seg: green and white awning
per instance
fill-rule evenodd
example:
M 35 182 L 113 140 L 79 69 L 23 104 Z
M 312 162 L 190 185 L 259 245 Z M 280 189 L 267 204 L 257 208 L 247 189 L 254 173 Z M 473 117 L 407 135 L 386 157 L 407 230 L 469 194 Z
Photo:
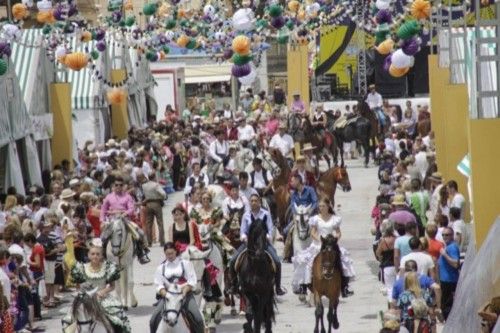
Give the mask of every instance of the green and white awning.
M 465 176 L 469 178 L 471 175 L 470 158 L 468 153 L 461 161 L 457 166 L 458 171 Z

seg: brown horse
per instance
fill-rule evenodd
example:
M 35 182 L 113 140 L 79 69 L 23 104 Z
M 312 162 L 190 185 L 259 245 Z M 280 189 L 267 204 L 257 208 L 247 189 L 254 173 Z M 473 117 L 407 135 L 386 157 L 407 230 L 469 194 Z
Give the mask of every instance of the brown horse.
M 426 136 L 430 133 L 431 129 L 431 119 L 429 118 L 427 118 L 422 120 L 417 123 L 417 131 L 418 133 L 422 138 Z
M 273 196 L 275 208 L 276 208 L 272 215 L 277 219 L 277 223 L 275 223 L 278 227 L 278 231 L 282 231 L 286 224 L 285 220 L 286 216 L 286 212 L 289 204 L 290 194 L 288 190 L 288 183 L 291 172 L 290 165 L 289 167 L 288 162 L 278 149 L 269 148 L 268 150 L 273 160 L 278 166 L 280 170 L 279 174 L 273 178 L 273 182 L 274 194 Z
M 268 147 L 268 151 L 273 161 L 275 162 L 279 169 L 279 173 L 277 175 L 273 175 L 273 187 L 277 188 L 278 187 L 287 184 L 291 173 L 291 169 L 286 158 L 284 157 L 279 149 Z
M 348 173 L 344 166 L 334 166 L 322 174 L 319 179 L 317 183 L 316 191 L 319 197 L 325 197 L 329 199 L 334 206 L 334 199 L 336 191 L 338 185 L 340 185 L 343 191 L 347 192 L 351 190 L 351 186 Z
M 300 142 L 301 146 L 307 142 L 310 142 L 315 148 L 315 154 L 318 161 L 319 161 L 322 155 L 326 161 L 329 168 L 331 166 L 331 162 L 330 157 L 328 154 L 329 153 L 333 160 L 337 150 L 337 146 L 336 141 L 332 133 L 325 129 L 322 134 L 318 129 L 316 129 L 313 127 L 309 118 L 305 116 L 302 122 L 302 127 L 304 134 L 304 140 Z
M 337 243 L 337 239 L 331 234 L 321 238 L 322 243 L 320 253 L 313 259 L 312 274 L 312 291 L 314 295 L 314 299 L 316 308 L 315 315 L 316 319 L 315 324 L 314 333 L 319 333 L 319 323 L 321 323 L 321 333 L 325 333 L 325 328 L 323 319 L 324 309 L 321 297 L 324 296 L 328 298 L 329 302 L 329 310 L 327 315 L 328 325 L 328 332 L 331 333 L 332 325 L 334 329 L 339 329 L 339 324 L 337 316 L 337 309 L 341 292 L 342 267 L 340 258 L 341 254 L 340 249 Z

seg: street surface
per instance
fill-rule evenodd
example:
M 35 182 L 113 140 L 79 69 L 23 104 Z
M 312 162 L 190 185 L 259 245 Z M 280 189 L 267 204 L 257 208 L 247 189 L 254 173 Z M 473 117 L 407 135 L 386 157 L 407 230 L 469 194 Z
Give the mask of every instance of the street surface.
M 357 276 L 349 288 L 356 293 L 352 296 L 341 300 L 338 308 L 340 327 L 336 332 L 348 333 L 373 332 L 378 332 L 382 325 L 377 312 L 387 309 L 387 301 L 380 291 L 380 284 L 377 278 L 378 264 L 375 259 L 372 250 L 372 237 L 369 230 L 371 226 L 370 214 L 377 194 L 377 169 L 373 167 L 367 169 L 363 167 L 360 160 L 347 161 L 352 190 L 347 194 L 338 189 L 335 200 L 337 212 L 344 218 L 341 227 L 342 237 L 339 243 L 349 251 L 354 262 Z M 278 299 L 276 322 L 273 328 L 273 332 L 282 333 L 295 333 L 312 332 L 314 327 L 314 308 L 301 303 L 291 290 L 291 281 L 293 268 L 293 264 L 283 264 L 282 285 L 288 290 L 288 294 Z M 139 302 L 139 306 L 128 311 L 132 327 L 132 332 L 138 332 L 145 333 L 149 331 L 149 319 L 153 309 L 152 304 L 155 300 L 154 296 L 153 277 L 156 266 L 163 260 L 163 253 L 158 244 L 152 247 L 151 257 L 152 263 L 142 266 L 135 260 L 134 265 L 135 294 Z M 229 313 L 230 308 L 226 307 L 224 311 L 223 322 L 217 327 L 217 332 L 242 332 L 243 317 L 239 316 L 232 317 Z M 66 312 L 69 305 L 70 294 L 65 294 L 69 302 L 64 304 L 59 309 L 48 314 L 51 318 L 42 322 L 48 332 L 61 332 L 60 317 Z M 164 211 L 166 224 L 171 222 L 171 209 L 178 201 L 182 200 L 182 193 L 178 192 L 170 196 Z M 278 254 L 282 253 L 283 243 L 277 243 Z

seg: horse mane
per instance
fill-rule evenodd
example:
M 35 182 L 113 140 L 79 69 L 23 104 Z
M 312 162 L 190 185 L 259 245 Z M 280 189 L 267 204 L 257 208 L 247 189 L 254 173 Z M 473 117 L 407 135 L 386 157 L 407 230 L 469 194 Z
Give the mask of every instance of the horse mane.
M 264 240 L 264 244 L 265 246 L 266 236 L 267 233 L 264 227 L 264 223 L 260 219 L 256 219 L 256 220 L 252 222 L 249 228 L 248 233 L 248 248 L 253 248 L 258 244 L 259 240 Z
M 94 321 L 102 323 L 107 332 L 111 333 L 115 331 L 114 330 L 112 325 L 107 317 L 106 318 L 105 312 L 101 305 L 98 301 L 96 295 L 91 296 L 86 292 L 78 295 L 74 300 L 72 305 L 71 310 L 72 317 L 76 320 L 79 306 L 82 305 L 85 311 Z
M 331 234 L 330 234 L 323 238 L 322 239 L 320 252 L 323 253 L 328 253 L 327 248 L 327 247 L 331 246 L 333 250 L 333 254 L 335 255 L 335 266 L 336 268 L 341 270 L 342 268 L 341 257 L 341 253 L 340 248 L 338 244 L 337 238 L 335 237 Z

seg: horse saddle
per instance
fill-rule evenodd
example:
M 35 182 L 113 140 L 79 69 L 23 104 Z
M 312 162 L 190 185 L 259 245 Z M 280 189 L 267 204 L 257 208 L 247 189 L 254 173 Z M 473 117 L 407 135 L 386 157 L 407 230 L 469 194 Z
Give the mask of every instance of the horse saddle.
M 341 116 L 335 121 L 334 126 L 335 129 L 342 129 L 354 122 L 358 119 L 358 116 L 351 117 Z
M 245 257 L 246 258 L 248 254 L 247 252 L 247 249 L 244 249 L 238 256 L 236 259 L 235 264 L 235 271 L 238 272 Z M 276 266 L 272 257 L 267 251 L 265 251 L 268 257 L 270 263 L 271 263 L 274 274 L 276 271 Z

